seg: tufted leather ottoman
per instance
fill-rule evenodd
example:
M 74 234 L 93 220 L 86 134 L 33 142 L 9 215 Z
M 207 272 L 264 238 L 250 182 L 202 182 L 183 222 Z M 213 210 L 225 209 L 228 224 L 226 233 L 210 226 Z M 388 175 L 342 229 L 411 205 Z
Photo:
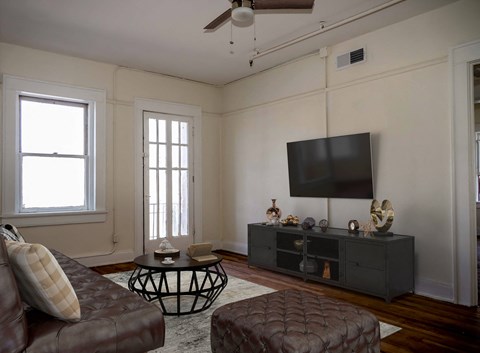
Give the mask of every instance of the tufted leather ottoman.
M 379 322 L 374 315 L 365 310 L 345 302 L 296 290 L 284 290 L 236 302 L 222 306 L 214 311 L 211 321 L 211 347 L 213 353 L 258 353 L 262 352 L 277 353 L 350 353 L 354 352 L 361 353 L 380 352 L 380 337 Z

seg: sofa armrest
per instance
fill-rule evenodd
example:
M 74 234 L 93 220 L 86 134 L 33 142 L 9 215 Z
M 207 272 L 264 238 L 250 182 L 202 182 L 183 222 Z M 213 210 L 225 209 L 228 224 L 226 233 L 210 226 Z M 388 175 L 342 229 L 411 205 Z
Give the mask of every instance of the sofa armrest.
M 27 343 L 27 325 L 22 302 L 18 290 L 15 278 L 9 263 L 7 250 L 3 238 L 0 238 L 0 327 L 0 332 L 1 336 L 0 343 L 0 352 L 4 352 L 15 353 L 23 351 Z

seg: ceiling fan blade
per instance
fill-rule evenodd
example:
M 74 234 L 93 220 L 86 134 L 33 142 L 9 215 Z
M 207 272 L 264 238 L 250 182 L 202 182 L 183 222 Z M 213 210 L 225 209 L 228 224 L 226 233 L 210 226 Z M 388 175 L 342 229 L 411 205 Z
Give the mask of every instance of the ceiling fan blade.
M 204 29 L 207 30 L 215 29 L 222 24 L 231 17 L 231 15 L 232 9 L 230 8 L 216 18 L 206 26 L 205 25 Z
M 314 0 L 255 0 L 255 9 L 259 10 L 266 9 L 312 9 L 314 5 Z

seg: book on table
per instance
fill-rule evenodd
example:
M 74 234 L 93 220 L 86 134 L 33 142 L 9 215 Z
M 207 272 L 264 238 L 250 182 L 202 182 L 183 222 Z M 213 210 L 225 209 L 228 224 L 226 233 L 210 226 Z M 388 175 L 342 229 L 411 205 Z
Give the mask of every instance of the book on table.
M 198 244 L 193 244 L 188 247 L 187 252 L 190 257 L 195 260 L 200 262 L 205 261 L 216 260 L 217 258 L 216 256 L 211 253 L 212 249 L 212 244 L 210 243 L 196 243 Z

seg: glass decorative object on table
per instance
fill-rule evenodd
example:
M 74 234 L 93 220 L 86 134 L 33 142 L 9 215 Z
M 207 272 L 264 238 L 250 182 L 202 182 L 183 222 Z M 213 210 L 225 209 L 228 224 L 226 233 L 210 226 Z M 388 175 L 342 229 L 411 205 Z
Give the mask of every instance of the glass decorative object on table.
M 274 225 L 278 225 L 281 215 L 281 209 L 276 206 L 276 199 L 272 199 L 272 206 L 267 209 L 266 214 L 267 218 L 269 222 L 270 223 Z

